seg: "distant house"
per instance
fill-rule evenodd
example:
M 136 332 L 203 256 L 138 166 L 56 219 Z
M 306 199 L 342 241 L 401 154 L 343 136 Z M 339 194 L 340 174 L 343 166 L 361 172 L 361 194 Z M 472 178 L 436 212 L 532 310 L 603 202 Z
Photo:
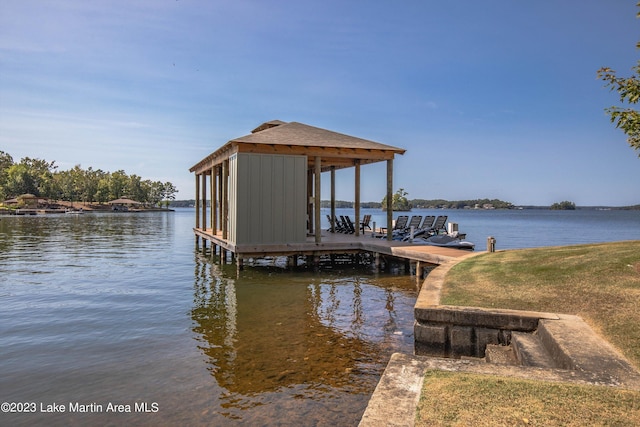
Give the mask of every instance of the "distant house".
M 29 209 L 34 209 L 38 208 L 39 204 L 43 204 L 48 201 L 32 194 L 26 193 L 28 194 L 23 194 L 13 199 L 9 199 L 4 201 L 3 203 L 8 206 L 13 205 L 24 208 Z
M 130 208 L 137 207 L 143 203 L 127 198 L 117 198 L 119 199 L 112 200 L 108 202 L 111 206 L 113 211 L 126 211 Z
M 299 123 L 274 120 L 260 125 L 249 134 L 229 141 L 190 168 L 195 175 L 196 201 L 196 229 L 205 230 L 210 229 L 213 234 L 222 233 L 222 238 L 234 245 L 255 245 L 305 242 L 308 235 L 315 236 L 316 243 L 321 241 L 320 216 L 321 172 L 331 173 L 331 210 L 335 216 L 335 170 L 355 167 L 354 199 L 355 203 L 355 222 L 360 220 L 360 166 L 381 161 L 387 161 L 387 200 L 392 200 L 393 159 L 396 154 L 404 154 L 404 149 Z M 207 218 L 206 202 L 208 198 L 213 201 L 210 205 L 215 207 Z M 390 231 L 392 210 L 388 209 L 387 227 Z

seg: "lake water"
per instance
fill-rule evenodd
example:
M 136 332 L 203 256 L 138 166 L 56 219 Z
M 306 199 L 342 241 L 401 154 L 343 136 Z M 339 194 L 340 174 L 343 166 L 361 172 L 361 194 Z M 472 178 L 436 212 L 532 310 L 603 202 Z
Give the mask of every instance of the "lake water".
M 466 233 L 468 240 L 474 242 L 477 250 L 486 250 L 486 239 L 490 236 L 496 238 L 496 249 L 510 249 L 590 243 L 640 239 L 640 210 L 609 210 L 581 209 L 569 211 L 538 209 L 506 210 L 451 210 L 415 209 L 410 212 L 394 213 L 394 218 L 401 214 L 406 215 L 448 215 L 448 221 L 458 223 L 460 232 Z M 386 213 L 372 209 L 363 209 L 361 215 L 372 214 L 372 221 L 376 221 L 378 227 L 386 223 Z M 353 216 L 353 210 L 343 209 L 337 211 L 337 215 L 346 214 Z M 325 220 L 325 229 L 329 222 Z
M 134 213 L 0 217 L 0 402 L 14 402 L 13 409 L 32 410 L 28 413 L 0 412 L 0 425 L 356 425 L 392 352 L 413 352 L 413 307 L 416 297 L 415 281 L 405 275 L 377 274 L 365 268 L 316 273 L 303 271 L 287 272 L 273 266 L 247 267 L 238 277 L 234 265 L 222 265 L 194 250 L 194 210 L 179 209 L 171 213 Z M 409 214 L 447 214 L 480 249 L 489 235 L 496 237 L 498 249 L 640 239 L 640 211 L 426 211 Z M 386 215 L 376 210 L 365 210 L 381 225 Z M 337 212 L 353 215 L 352 209 Z

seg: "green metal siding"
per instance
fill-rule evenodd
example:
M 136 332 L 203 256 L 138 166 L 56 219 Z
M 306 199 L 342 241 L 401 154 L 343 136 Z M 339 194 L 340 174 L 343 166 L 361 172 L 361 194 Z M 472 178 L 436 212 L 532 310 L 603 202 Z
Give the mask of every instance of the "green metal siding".
M 229 207 L 229 240 L 237 245 L 242 244 L 264 244 L 297 243 L 305 242 L 307 229 L 306 218 L 306 172 L 307 160 L 305 156 L 276 155 L 238 153 L 230 158 Z

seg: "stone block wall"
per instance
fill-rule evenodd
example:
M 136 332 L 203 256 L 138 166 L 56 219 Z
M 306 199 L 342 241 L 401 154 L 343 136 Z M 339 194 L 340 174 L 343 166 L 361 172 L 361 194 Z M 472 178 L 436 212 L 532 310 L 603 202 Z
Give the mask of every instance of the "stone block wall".
M 415 343 L 415 354 L 420 355 L 454 358 L 467 357 L 485 358 L 485 350 L 488 344 L 503 345 L 510 345 L 512 331 L 531 332 L 537 330 L 540 319 L 558 319 L 557 315 L 551 314 L 509 310 L 488 310 L 480 308 L 466 307 L 440 306 L 420 307 L 416 306 L 415 311 L 414 337 Z

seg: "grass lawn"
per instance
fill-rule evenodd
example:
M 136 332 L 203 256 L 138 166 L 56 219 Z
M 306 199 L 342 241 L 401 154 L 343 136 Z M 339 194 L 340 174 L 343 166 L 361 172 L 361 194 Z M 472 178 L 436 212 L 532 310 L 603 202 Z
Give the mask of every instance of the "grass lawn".
M 640 241 L 503 251 L 479 255 L 454 266 L 446 276 L 440 304 L 553 312 L 580 316 L 597 332 L 622 352 L 636 367 L 640 366 Z
M 422 394 L 416 417 L 416 426 L 630 426 L 640 426 L 640 392 L 603 387 L 544 382 L 475 374 L 437 371 L 429 371 L 425 377 L 425 388 Z
M 454 266 L 447 275 L 443 287 L 441 304 L 564 313 L 580 316 L 598 333 L 622 352 L 636 367 L 640 367 L 640 240 L 613 243 L 503 251 L 478 255 Z M 640 393 L 593 386 L 579 386 L 462 374 L 432 372 L 427 375 L 418 413 L 418 425 L 640 425 Z M 435 409 L 438 400 L 444 402 Z

